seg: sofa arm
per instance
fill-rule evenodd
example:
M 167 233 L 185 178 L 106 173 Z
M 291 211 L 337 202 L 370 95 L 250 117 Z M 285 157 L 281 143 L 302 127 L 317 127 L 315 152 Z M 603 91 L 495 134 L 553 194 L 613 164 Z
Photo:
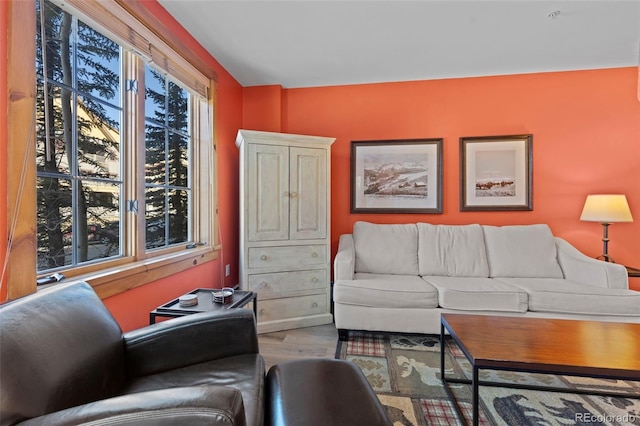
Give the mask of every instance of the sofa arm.
M 232 309 L 216 312 L 199 313 L 169 320 L 135 330 L 124 334 L 125 358 L 129 377 L 138 377 L 217 359 L 236 355 L 259 352 L 255 320 L 253 312 L 247 309 Z
M 628 289 L 628 276 L 624 266 L 613 263 L 601 261 L 587 256 L 566 241 L 556 236 L 557 257 L 565 278 L 574 281 L 600 287 L 620 289 Z
M 340 236 L 338 250 L 334 260 L 334 280 L 353 280 L 355 269 L 355 246 L 352 234 L 344 234 Z
M 102 400 L 62 410 L 28 420 L 19 424 L 28 426 L 43 425 L 69 426 L 88 423 L 95 424 L 146 426 L 185 424 L 194 425 L 202 424 L 213 425 L 246 425 L 245 412 L 241 392 L 233 388 L 221 386 L 193 386 L 166 389 L 136 393 Z

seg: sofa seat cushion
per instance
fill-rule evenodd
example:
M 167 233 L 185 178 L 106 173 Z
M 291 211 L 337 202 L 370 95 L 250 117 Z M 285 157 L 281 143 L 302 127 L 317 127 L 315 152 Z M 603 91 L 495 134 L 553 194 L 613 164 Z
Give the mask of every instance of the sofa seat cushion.
M 438 298 L 440 307 L 450 309 L 472 311 L 483 311 L 526 312 L 528 307 L 528 299 L 526 291 L 519 288 L 497 280 L 488 278 L 431 276 L 426 276 L 422 278 L 438 290 Z
M 385 274 L 412 275 L 418 275 L 418 233 L 416 224 L 376 224 L 359 221 L 354 224 L 353 238 L 355 246 L 355 272 Z
M 553 235 L 549 227 L 543 224 L 510 226 L 483 226 L 490 277 L 525 277 L 546 278 L 564 278 L 563 273 L 557 259 L 557 251 Z
M 584 284 L 564 279 L 542 278 L 500 278 L 499 280 L 511 285 L 516 286 L 526 291 L 529 296 L 529 310 L 531 311 L 578 314 L 625 316 L 640 316 L 640 293 L 632 290 L 603 288 Z
M 391 275 L 356 273 L 353 280 L 339 280 L 334 286 L 334 301 L 338 303 L 371 307 L 396 308 L 436 308 L 438 304 L 438 297 L 437 290 L 418 276 L 406 275 Z
M 236 389 L 241 392 L 246 415 L 247 425 L 253 425 L 262 424 L 264 415 L 264 402 L 263 398 L 264 386 L 264 361 L 261 355 L 256 353 L 238 355 L 205 362 L 161 373 L 135 378 L 127 386 L 124 393 L 129 394 L 153 390 L 203 385 L 210 385 L 225 386 Z M 185 335 L 185 339 L 207 338 L 201 335 L 201 337 Z
M 478 224 L 464 225 L 435 225 L 424 223 L 418 223 L 418 259 L 420 275 L 450 276 L 459 277 L 488 277 L 489 273 L 482 227 Z

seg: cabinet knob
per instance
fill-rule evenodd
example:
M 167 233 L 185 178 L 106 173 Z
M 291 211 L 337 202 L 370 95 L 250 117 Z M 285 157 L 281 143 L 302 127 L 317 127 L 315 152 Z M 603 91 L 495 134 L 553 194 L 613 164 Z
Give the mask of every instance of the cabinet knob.
M 260 309 L 258 314 L 259 316 L 263 316 L 264 314 L 264 309 Z
M 290 195 L 289 191 L 285 191 L 284 194 L 285 197 L 289 197 Z
M 316 277 L 313 277 L 311 280 L 311 282 L 316 283 L 320 280 Z
M 319 305 L 315 302 L 313 303 L 312 304 L 312 308 L 317 308 L 318 306 Z
M 261 282 L 259 286 L 259 289 L 264 289 L 268 287 L 268 283 L 266 282 Z
M 290 194 L 291 198 L 296 198 L 297 196 L 297 192 L 293 192 Z
M 315 258 L 316 257 L 318 257 L 318 253 L 316 252 L 314 252 L 310 255 Z
M 267 255 L 264 255 L 264 254 L 260 256 L 260 259 L 263 260 L 263 261 L 268 259 Z

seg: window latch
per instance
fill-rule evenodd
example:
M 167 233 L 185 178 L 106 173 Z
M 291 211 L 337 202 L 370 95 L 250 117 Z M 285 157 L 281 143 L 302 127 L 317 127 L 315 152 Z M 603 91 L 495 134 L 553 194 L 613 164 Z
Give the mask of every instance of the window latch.
M 64 280 L 65 276 L 59 273 L 55 273 L 51 275 L 50 275 L 37 279 L 36 283 L 39 285 L 50 284 L 56 282 L 60 282 L 63 278 Z
M 138 200 L 127 200 L 126 205 L 126 211 L 128 212 L 132 212 L 135 214 L 139 213 L 138 212 Z
M 138 92 L 138 81 L 134 79 L 131 79 L 126 81 L 126 91 L 135 93 L 136 95 Z

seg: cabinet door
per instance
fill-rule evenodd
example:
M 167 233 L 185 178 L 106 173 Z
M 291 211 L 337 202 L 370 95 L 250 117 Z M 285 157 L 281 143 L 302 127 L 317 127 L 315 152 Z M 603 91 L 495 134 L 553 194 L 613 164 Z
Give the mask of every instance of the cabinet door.
M 294 240 L 301 239 L 317 239 L 326 238 L 327 232 L 327 173 L 326 169 L 327 151 L 323 149 L 290 147 L 290 239 Z
M 245 205 L 248 224 L 248 241 L 289 240 L 289 147 L 272 145 L 250 144 L 248 147 L 247 170 L 247 190 Z

